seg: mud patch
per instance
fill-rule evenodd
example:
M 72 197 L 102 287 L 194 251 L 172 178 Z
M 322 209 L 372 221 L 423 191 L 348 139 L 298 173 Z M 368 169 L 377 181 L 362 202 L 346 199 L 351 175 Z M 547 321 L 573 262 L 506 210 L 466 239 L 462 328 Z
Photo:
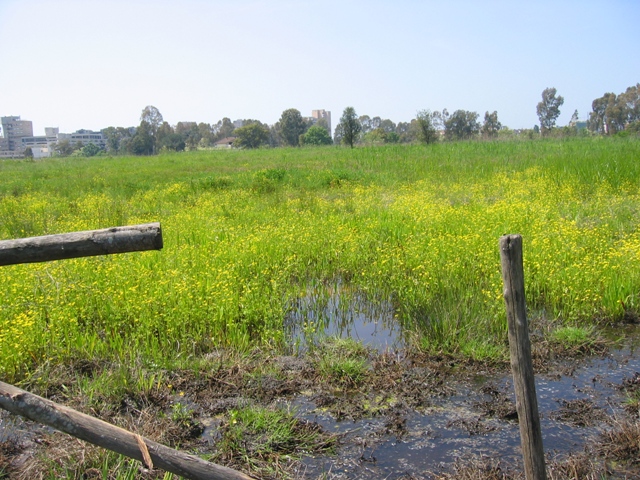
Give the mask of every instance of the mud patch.
M 97 413 L 100 417 L 165 444 L 198 453 L 264 478 L 329 479 L 395 478 L 431 479 L 466 478 L 520 478 L 520 441 L 511 376 L 506 365 L 473 364 L 448 357 L 429 357 L 416 352 L 395 352 L 338 343 L 332 346 L 316 347 L 300 356 L 281 356 L 258 350 L 244 356 L 222 351 L 209 353 L 194 369 L 165 372 L 165 383 L 145 392 L 127 391 L 102 397 Z M 605 355 L 552 361 L 535 378 L 544 444 L 553 478 L 598 478 L 603 471 L 612 478 L 640 476 L 638 417 L 627 413 L 629 403 L 640 389 L 640 359 L 633 344 Z M 290 443 L 269 440 L 262 431 L 243 433 L 237 450 L 225 448 L 239 412 L 252 409 L 267 410 L 280 409 L 295 417 L 299 434 L 320 433 L 334 442 L 331 450 L 321 450 L 310 456 Z M 32 455 L 20 468 L 12 470 L 10 478 L 30 478 L 51 468 L 33 460 L 50 457 L 88 479 L 105 459 L 96 450 L 69 442 L 68 437 L 44 432 L 37 435 L 43 441 L 31 444 L 16 455 Z M 87 401 L 74 390 L 78 377 L 52 374 L 52 382 L 44 389 L 73 407 L 92 413 Z M 359 376 L 347 381 L 323 368 L 325 357 L 355 358 L 363 365 Z M 280 465 L 277 473 L 269 474 L 267 463 Z M 60 453 L 65 442 L 73 444 L 71 452 Z M 97 370 L 90 365 L 85 375 L 96 375 Z M 5 457 L 15 459 L 15 451 L 7 449 Z M 258 458 L 257 463 L 246 463 L 246 456 Z M 267 444 L 272 448 L 268 453 L 259 450 Z M 163 478 L 160 472 L 152 475 L 144 478 Z M 259 463 L 261 456 L 269 461 Z
M 605 421 L 607 417 L 603 410 L 592 401 L 588 399 L 580 399 L 576 400 L 560 400 L 561 408 L 557 411 L 551 413 L 551 417 L 555 420 L 569 424 L 576 427 L 584 427 L 597 425 Z

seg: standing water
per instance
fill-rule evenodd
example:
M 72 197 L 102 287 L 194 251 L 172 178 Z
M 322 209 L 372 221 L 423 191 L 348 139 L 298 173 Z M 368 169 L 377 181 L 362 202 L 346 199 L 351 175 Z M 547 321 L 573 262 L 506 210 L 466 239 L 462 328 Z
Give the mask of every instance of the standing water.
M 327 293 L 321 293 L 311 288 L 303 297 L 294 301 L 285 320 L 285 327 L 291 348 L 295 351 L 304 351 L 309 345 L 327 337 L 351 338 L 369 347 L 376 348 L 379 352 L 399 350 L 404 347 L 402 331 L 395 316 L 395 311 L 390 300 L 378 300 L 373 302 L 360 293 L 347 292 L 339 285 Z

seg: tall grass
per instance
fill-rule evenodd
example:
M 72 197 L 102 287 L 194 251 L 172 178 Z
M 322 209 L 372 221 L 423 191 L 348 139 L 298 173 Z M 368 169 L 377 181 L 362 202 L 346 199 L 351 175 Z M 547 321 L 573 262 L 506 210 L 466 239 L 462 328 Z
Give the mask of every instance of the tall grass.
M 77 357 L 128 361 L 132 357 L 155 366 L 198 355 L 223 345 L 246 349 L 257 344 L 283 345 L 283 320 L 295 297 L 306 295 L 308 285 L 321 288 L 338 280 L 370 298 L 393 298 L 398 319 L 423 348 L 465 353 L 502 349 L 506 334 L 497 242 L 502 233 L 523 234 L 528 307 L 543 311 L 568 325 L 620 318 L 626 313 L 637 313 L 640 286 L 639 165 L 640 142 L 626 139 L 578 139 L 569 141 L 446 143 L 429 146 L 396 146 L 349 149 L 331 148 L 181 153 L 144 158 L 131 157 L 0 162 L 0 238 L 14 238 L 155 221 L 162 222 L 165 247 L 161 252 L 148 252 L 0 268 L 0 379 L 20 380 L 44 362 L 58 362 Z

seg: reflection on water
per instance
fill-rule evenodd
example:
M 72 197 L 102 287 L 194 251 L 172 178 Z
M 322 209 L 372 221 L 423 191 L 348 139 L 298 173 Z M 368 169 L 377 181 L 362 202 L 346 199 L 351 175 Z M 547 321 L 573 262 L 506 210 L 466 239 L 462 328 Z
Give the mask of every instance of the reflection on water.
M 337 336 L 343 338 L 351 338 L 380 351 L 400 349 L 404 347 L 401 328 L 394 315 L 395 311 L 390 300 L 371 301 L 362 294 L 349 291 L 338 286 L 330 291 L 313 289 L 293 303 L 285 320 L 285 327 L 292 349 L 304 351 L 308 345 L 328 336 Z

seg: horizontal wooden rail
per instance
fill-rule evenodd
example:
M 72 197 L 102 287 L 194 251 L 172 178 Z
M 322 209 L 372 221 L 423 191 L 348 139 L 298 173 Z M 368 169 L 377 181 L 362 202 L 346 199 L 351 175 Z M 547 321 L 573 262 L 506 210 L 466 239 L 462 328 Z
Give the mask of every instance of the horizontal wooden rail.
M 17 264 L 41 262 L 90 256 L 162 249 L 163 242 L 160 224 L 156 223 L 117 227 L 95 230 L 0 241 L 0 266 Z
M 0 381 L 0 407 L 8 411 L 49 426 L 83 440 L 145 463 L 148 468 L 156 467 L 192 480 L 250 480 L 251 477 L 232 469 L 205 461 L 198 457 L 175 450 L 103 421 L 30 393 Z

